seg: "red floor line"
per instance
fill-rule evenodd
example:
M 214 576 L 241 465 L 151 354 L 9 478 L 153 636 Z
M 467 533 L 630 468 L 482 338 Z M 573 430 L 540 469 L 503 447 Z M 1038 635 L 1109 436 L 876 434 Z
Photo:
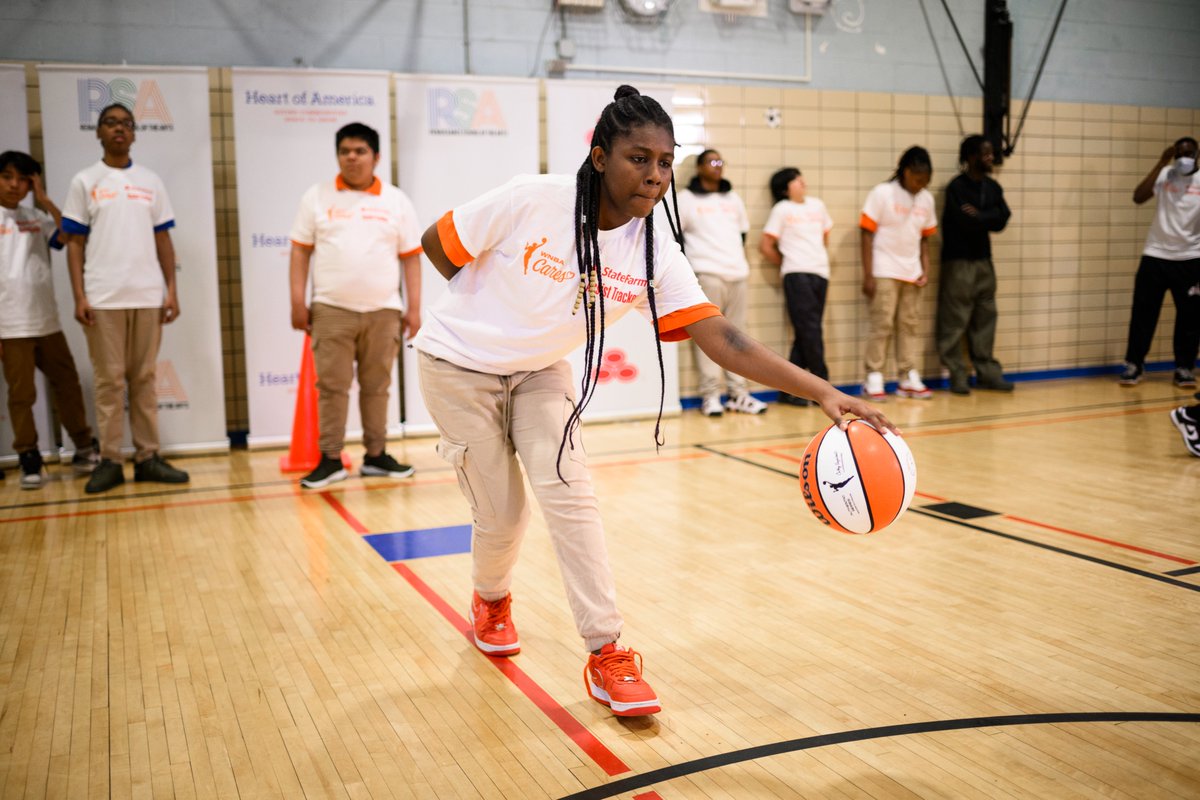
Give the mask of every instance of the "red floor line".
M 1046 529 L 1065 534 L 1149 555 L 1189 566 L 1195 565 L 1200 562 L 1176 556 L 1105 538 L 1028 519 L 1008 514 L 1001 514 L 1003 518 L 1029 525 Z
M 509 658 L 484 656 L 597 764 L 611 777 L 631 771 L 629 767 L 600 741 Z M 458 631 L 473 645 L 473 636 L 467 620 L 457 612 L 410 568 L 402 563 L 393 563 L 392 567 L 403 578 Z M 368 529 L 329 492 L 321 492 L 320 496 L 359 534 L 368 533 Z

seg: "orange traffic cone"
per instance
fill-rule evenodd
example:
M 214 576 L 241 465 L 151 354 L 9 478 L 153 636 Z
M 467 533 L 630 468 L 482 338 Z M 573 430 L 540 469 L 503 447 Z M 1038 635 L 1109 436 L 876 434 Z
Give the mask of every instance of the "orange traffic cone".
M 315 468 L 322 456 L 319 445 L 318 395 L 315 368 L 310 337 L 307 333 L 304 339 L 290 447 L 288 454 L 280 458 L 280 469 L 284 472 L 308 472 Z M 343 451 L 342 458 L 344 466 L 350 467 L 349 457 Z

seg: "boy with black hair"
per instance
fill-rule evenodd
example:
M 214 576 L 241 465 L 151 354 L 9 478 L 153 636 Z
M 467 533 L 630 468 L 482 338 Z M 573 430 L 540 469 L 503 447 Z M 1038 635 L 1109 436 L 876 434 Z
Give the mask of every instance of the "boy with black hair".
M 313 185 L 303 195 L 291 233 L 290 282 L 292 328 L 310 332 L 317 378 L 321 461 L 299 482 L 303 488 L 318 489 L 349 476 L 341 463 L 350 387 L 357 372 L 365 454 L 360 473 L 364 476 L 403 478 L 413 474 L 413 467 L 398 462 L 385 450 L 387 412 L 392 369 L 396 365 L 402 333 L 414 336 L 420 327 L 420 235 L 416 212 L 409 198 L 397 187 L 384 183 L 373 173 L 380 159 L 378 132 L 361 123 L 351 123 L 338 130 L 335 140 L 339 172 L 335 179 Z M 311 275 L 312 288 L 311 307 L 306 293 Z
M 8 151 L 0 154 L 0 358 L 8 388 L 8 408 L 14 433 L 13 446 L 19 457 L 22 489 L 39 489 L 44 483 L 44 469 L 33 412 L 36 395 L 35 370 L 40 369 L 50 383 L 57 411 L 77 450 L 72 465 L 77 474 L 92 473 L 99 458 L 94 448 L 75 364 L 60 324 L 53 287 L 49 247 L 61 248 L 58 231 L 62 215 L 45 192 L 40 163 L 24 152 Z M 19 205 L 32 189 L 37 210 Z
M 102 159 L 73 176 L 62 215 L 64 232 L 71 235 L 67 247 L 76 318 L 84 327 L 94 374 L 95 411 L 102 459 L 84 489 L 88 494 L 101 493 L 124 483 L 121 451 L 127 388 L 128 407 L 135 454 L 134 480 L 176 484 L 189 482 L 189 474 L 172 466 L 159 455 L 156 368 L 163 326 L 178 318 L 175 254 L 169 231 L 176 224 L 166 189 L 158 175 L 130 159 L 130 149 L 137 136 L 133 113 L 123 105 L 111 104 L 100 112 L 95 133 L 103 149 Z

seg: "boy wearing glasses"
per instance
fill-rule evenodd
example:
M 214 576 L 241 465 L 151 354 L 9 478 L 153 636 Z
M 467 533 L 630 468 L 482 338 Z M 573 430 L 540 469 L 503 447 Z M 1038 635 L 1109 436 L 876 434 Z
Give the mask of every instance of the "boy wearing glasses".
M 719 152 L 708 148 L 697 157 L 697 174 L 678 198 L 680 224 L 685 237 L 686 254 L 707 297 L 736 328 L 745 329 L 749 267 L 744 248 L 749 222 L 744 202 L 723 177 L 724 162 Z M 751 414 L 764 413 L 766 405 L 748 393 L 746 378 L 734 372 L 725 370 L 696 347 L 694 351 L 700 375 L 701 412 L 706 416 L 719 417 L 726 410 Z M 722 382 L 729 398 L 723 407 L 721 401 Z
M 174 250 L 169 231 L 176 224 L 164 184 L 154 172 L 132 161 L 129 151 L 137 135 L 133 113 L 121 104 L 112 104 L 99 113 L 96 134 L 103 149 L 103 159 L 78 173 L 72 180 L 62 214 L 64 231 L 71 235 L 67 246 L 70 275 L 75 302 L 75 317 L 84 327 L 94 374 L 94 395 L 101 460 L 84 489 L 89 494 L 103 492 L 124 483 L 121 452 L 126 387 L 135 457 L 134 480 L 186 484 L 189 474 L 171 466 L 159 454 L 157 415 L 156 368 L 162 326 L 178 318 Z

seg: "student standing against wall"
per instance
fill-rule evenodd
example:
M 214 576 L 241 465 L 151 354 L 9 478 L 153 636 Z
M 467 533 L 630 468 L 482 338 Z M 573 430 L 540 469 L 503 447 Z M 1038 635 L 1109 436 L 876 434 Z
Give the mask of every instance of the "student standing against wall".
M 936 340 L 940 357 L 950 374 L 950 392 L 959 395 L 969 394 L 968 369 L 963 357 L 963 337 L 974 367 L 977 388 L 1008 392 L 1015 386 L 1004 378 L 1001 365 L 993 356 L 997 316 L 995 270 L 991 256 L 990 233 L 1002 231 L 1011 217 L 1001 186 L 989 176 L 993 168 L 993 145 L 980 135 L 965 137 L 960 147 L 959 161 L 964 170 L 947 185 L 942 224 L 941 272 L 939 278 Z
M 103 149 L 103 159 L 73 176 L 62 215 L 64 232 L 71 234 L 67 247 L 76 318 L 84 327 L 94 374 L 95 411 L 102 459 L 84 488 L 87 493 L 104 492 L 124 483 L 121 452 L 126 396 L 135 451 L 134 480 L 176 484 L 189 482 L 189 474 L 170 465 L 159 453 L 156 367 L 163 325 L 173 322 L 181 312 L 176 292 L 175 254 L 169 231 L 176 225 L 167 192 L 159 176 L 131 159 L 130 150 L 136 138 L 136 124 L 131 110 L 115 103 L 99 112 L 96 133 Z
M 1176 310 L 1173 339 L 1174 371 L 1173 380 L 1175 387 L 1191 389 L 1196 387 L 1194 370 L 1200 344 L 1200 172 L 1197 165 L 1197 141 L 1191 137 L 1183 137 L 1164 150 L 1159 160 L 1135 189 L 1133 199 L 1136 204 L 1143 204 L 1153 197 L 1157 197 L 1157 207 L 1136 275 L 1124 368 L 1118 380 L 1122 386 L 1133 386 L 1140 382 L 1144 372 L 1144 362 L 1151 346 L 1165 292 L 1171 291 Z
M 925 188 L 931 180 L 932 168 L 928 151 L 915 145 L 904 152 L 892 179 L 873 187 L 866 200 L 860 218 L 863 277 L 862 291 L 870 303 L 869 331 L 865 357 L 867 375 L 862 390 L 869 399 L 882 400 L 885 396 L 883 369 L 894 338 L 899 381 L 897 396 L 921 399 L 931 398 L 931 391 L 923 384 L 917 365 L 921 346 L 917 337 L 920 294 L 928 279 L 928 238 L 938 229 L 933 197 Z
M 769 262 L 780 267 L 788 314 L 793 328 L 794 338 L 789 357 L 790 362 L 827 381 L 829 376 L 824 351 L 822 324 L 830 275 L 828 244 L 833 222 L 822 200 L 807 194 L 807 184 L 799 169 L 789 167 L 778 171 L 770 179 L 770 189 L 776 202 L 763 229 L 760 251 Z M 782 392 L 779 402 L 807 407 L 811 401 Z
M 724 160 L 719 152 L 709 149 L 697 156 L 697 174 L 678 198 L 680 224 L 685 237 L 686 252 L 705 294 L 731 323 L 740 328 L 746 327 L 746 319 L 749 265 L 743 248 L 750 224 L 744 203 L 723 175 Z M 766 405 L 748 393 L 746 380 L 735 372 L 721 368 L 699 348 L 693 348 L 700 375 L 701 412 L 707 416 L 722 416 L 721 396 L 723 385 L 729 395 L 723 409 L 744 413 L 759 414 L 766 410 Z
M 378 132 L 362 123 L 351 123 L 339 129 L 335 137 L 339 173 L 335 179 L 314 185 L 304 193 L 291 233 L 290 282 L 292 328 L 310 332 L 317 378 L 320 461 L 299 483 L 305 488 L 320 488 L 349 476 L 341 461 L 351 384 L 357 371 L 365 453 L 361 475 L 400 478 L 413 475 L 413 467 L 398 462 L 386 452 L 386 426 L 391 374 L 396 365 L 402 333 L 413 336 L 420 328 L 420 231 L 412 202 L 399 188 L 382 182 L 374 173 L 380 158 Z M 311 267 L 312 286 L 311 308 L 307 296 Z

